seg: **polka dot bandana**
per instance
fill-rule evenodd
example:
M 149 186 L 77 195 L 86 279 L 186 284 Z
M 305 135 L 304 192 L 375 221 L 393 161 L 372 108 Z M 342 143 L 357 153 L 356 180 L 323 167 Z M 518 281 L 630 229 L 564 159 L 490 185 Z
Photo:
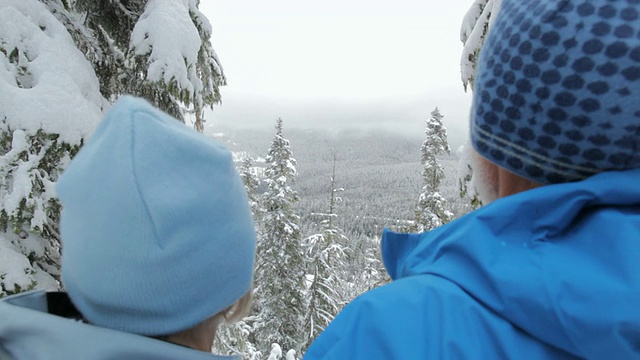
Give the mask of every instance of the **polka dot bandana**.
M 471 140 L 476 150 L 491 161 L 521 176 L 543 184 L 559 183 L 580 180 L 603 171 L 640 168 L 640 0 L 503 0 L 501 11 L 482 50 L 478 66 L 471 117 Z

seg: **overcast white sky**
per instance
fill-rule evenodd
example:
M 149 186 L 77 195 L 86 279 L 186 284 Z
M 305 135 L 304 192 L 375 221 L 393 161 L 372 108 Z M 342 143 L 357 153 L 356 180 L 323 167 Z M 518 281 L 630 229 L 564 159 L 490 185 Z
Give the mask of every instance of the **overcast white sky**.
M 423 136 L 424 121 L 437 105 L 440 109 L 449 132 L 450 143 L 454 149 L 466 139 L 470 95 L 463 92 L 459 67 L 462 45 L 459 39 L 460 22 L 473 0 L 444 0 L 436 1 L 414 0 L 326 0 L 320 1 L 292 0 L 203 0 L 200 7 L 210 20 L 214 29 L 212 41 L 224 68 L 229 84 L 222 89 L 223 104 L 207 115 L 209 123 L 231 125 L 239 127 L 272 127 L 277 117 L 283 117 L 285 128 L 315 126 L 333 129 L 343 127 L 358 129 L 376 127 Z

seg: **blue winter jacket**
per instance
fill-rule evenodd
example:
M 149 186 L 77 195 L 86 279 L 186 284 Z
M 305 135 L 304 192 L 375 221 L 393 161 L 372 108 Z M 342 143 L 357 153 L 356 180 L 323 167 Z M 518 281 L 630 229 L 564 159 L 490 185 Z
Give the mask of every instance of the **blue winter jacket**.
M 435 230 L 422 234 L 399 234 L 385 231 L 382 242 L 383 260 L 393 282 L 364 294 L 348 305 L 308 349 L 304 359 L 565 359 L 577 358 L 598 359 L 640 359 L 640 169 L 627 171 L 602 173 L 580 182 L 546 186 L 504 198 Z
M 90 325 L 65 317 L 73 312 L 58 305 L 53 307 L 58 308 L 55 315 L 49 313 L 52 309 L 52 302 L 44 291 L 34 291 L 5 298 L 0 303 L 0 360 L 172 360 L 196 360 L 239 359 L 239 357 L 218 356 L 146 337 Z

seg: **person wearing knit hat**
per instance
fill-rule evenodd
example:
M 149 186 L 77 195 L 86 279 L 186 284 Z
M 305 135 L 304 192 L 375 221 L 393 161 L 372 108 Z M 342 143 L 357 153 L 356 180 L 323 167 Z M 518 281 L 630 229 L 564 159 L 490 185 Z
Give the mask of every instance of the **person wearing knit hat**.
M 471 142 L 477 153 L 474 171 L 488 205 L 423 235 L 384 232 L 381 245 L 384 263 L 393 282 L 364 294 L 346 306 L 306 352 L 305 359 L 608 359 L 640 359 L 640 261 L 640 28 L 640 0 L 504 0 L 479 57 L 470 121 Z
M 224 358 L 210 354 L 215 330 L 222 321 L 238 319 L 247 313 L 250 302 L 256 241 L 252 216 L 243 184 L 234 166 L 231 153 L 213 140 L 194 131 L 140 99 L 125 96 L 117 102 L 59 179 L 57 190 L 63 205 L 61 218 L 62 258 L 62 280 L 67 293 L 31 292 L 10 297 L 0 303 L 0 354 L 4 351 L 16 359 L 201 359 Z M 75 317 L 83 322 L 69 321 L 66 317 Z

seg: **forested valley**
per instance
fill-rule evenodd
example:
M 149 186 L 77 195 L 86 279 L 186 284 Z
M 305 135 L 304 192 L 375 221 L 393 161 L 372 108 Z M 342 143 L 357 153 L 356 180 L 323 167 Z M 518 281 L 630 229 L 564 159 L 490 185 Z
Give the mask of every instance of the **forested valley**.
M 312 232 L 317 221 L 313 215 L 327 212 L 331 193 L 331 178 L 335 159 L 335 175 L 337 188 L 344 189 L 339 194 L 341 201 L 337 209 L 339 226 L 354 240 L 360 237 L 377 238 L 384 227 L 396 229 L 414 220 L 414 212 L 423 183 L 421 174 L 420 147 L 425 134 L 416 134 L 412 137 L 381 131 L 359 129 L 355 131 L 344 130 L 340 132 L 312 129 L 285 129 L 285 137 L 289 139 L 294 157 L 297 161 L 298 174 L 293 187 L 301 198 L 296 209 L 302 218 L 302 226 L 306 233 Z M 264 158 L 274 133 L 268 129 L 238 129 L 221 126 L 215 126 L 210 134 L 225 142 L 236 154 L 238 161 L 248 156 L 256 160 L 254 164 L 257 174 L 262 174 Z M 446 177 L 440 192 L 447 200 L 448 209 L 457 217 L 469 211 L 468 202 L 460 199 L 458 155 L 453 153 L 438 158 L 445 169 Z M 258 191 L 265 191 L 263 185 Z
M 390 281 L 381 260 L 380 241 L 383 229 L 408 232 L 424 231 L 435 225 L 420 225 L 420 219 L 435 219 L 438 223 L 447 222 L 470 211 L 471 207 L 468 197 L 461 198 L 461 178 L 466 174 L 458 174 L 461 162 L 456 154 L 444 154 L 434 158 L 430 145 L 437 137 L 446 151 L 446 132 L 441 125 L 442 116 L 436 110 L 427 122 L 426 134 L 418 134 L 410 137 L 378 130 L 336 131 L 317 129 L 286 129 L 283 119 L 278 119 L 275 131 L 267 129 L 241 129 L 213 125 L 204 133 L 223 143 L 233 151 L 236 163 L 246 184 L 253 208 L 258 238 L 255 300 L 257 312 L 235 327 L 227 328 L 216 344 L 219 351 L 240 352 L 251 358 L 268 352 L 270 344 L 276 343 L 284 350 L 295 350 L 299 355 L 345 304 L 360 294 Z M 432 197 L 440 200 L 432 207 L 442 207 L 442 220 L 436 214 L 436 210 L 420 205 Z M 432 172 L 424 169 L 437 169 L 439 191 L 428 190 L 427 182 L 433 183 Z M 303 325 L 292 331 L 281 327 L 288 322 Z M 284 298 L 300 298 L 299 305 L 283 303 Z M 443 131 L 436 137 L 430 124 L 439 126 Z M 244 344 L 237 341 L 243 332 L 248 335 Z M 297 282 L 300 274 L 305 274 L 303 283 Z M 433 165 L 424 159 L 426 155 L 432 158 Z M 286 169 L 285 173 L 277 174 L 277 168 Z M 274 223 L 284 223 L 279 229 Z M 302 308 L 302 314 L 295 315 Z

